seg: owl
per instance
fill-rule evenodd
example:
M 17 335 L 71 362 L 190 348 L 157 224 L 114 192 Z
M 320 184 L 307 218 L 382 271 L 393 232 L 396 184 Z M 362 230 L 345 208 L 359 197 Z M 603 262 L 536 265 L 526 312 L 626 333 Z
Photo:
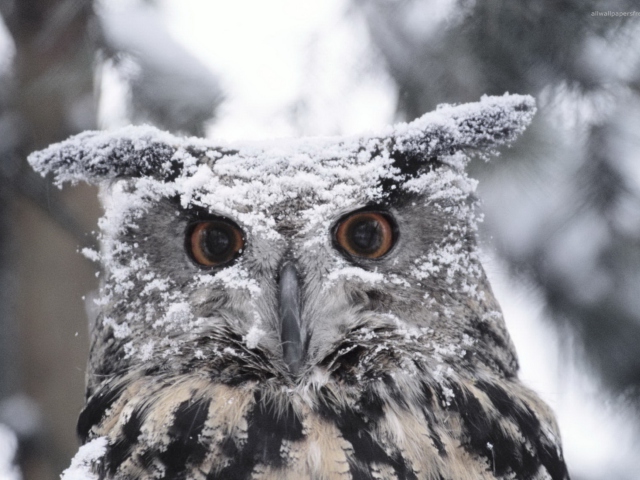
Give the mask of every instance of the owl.
M 129 127 L 113 132 L 86 132 L 29 156 L 32 166 L 58 183 L 84 181 L 100 185 L 105 214 L 99 222 L 101 250 L 83 252 L 101 264 L 101 284 L 91 336 L 85 405 L 76 427 L 82 446 L 63 478 L 135 480 L 168 479 L 422 479 L 427 480 L 568 479 L 556 423 L 550 409 L 517 379 L 518 362 L 500 310 L 479 260 L 476 236 L 475 182 L 464 170 L 471 156 L 488 157 L 497 146 L 512 142 L 530 123 L 536 107 L 529 96 L 505 95 L 456 106 L 444 105 L 416 120 L 362 136 L 216 144 L 208 140 L 177 137 L 150 127 Z

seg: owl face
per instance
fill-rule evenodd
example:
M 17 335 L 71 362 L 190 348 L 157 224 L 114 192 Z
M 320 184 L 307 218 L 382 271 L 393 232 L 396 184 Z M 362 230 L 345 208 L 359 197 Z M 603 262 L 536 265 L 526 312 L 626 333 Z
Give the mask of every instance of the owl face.
M 358 478 L 499 478 L 529 467 L 532 478 L 564 478 L 564 466 L 555 447 L 554 426 L 542 404 L 515 381 L 517 362 L 500 313 L 477 256 L 474 182 L 464 173 L 469 154 L 511 141 L 530 121 L 535 108 L 529 96 L 484 97 L 480 103 L 440 109 L 412 123 L 399 125 L 378 134 L 354 138 L 303 139 L 220 147 L 199 139 L 180 139 L 144 126 L 111 133 L 86 133 L 33 155 L 30 160 L 39 172 L 54 172 L 57 182 L 84 180 L 101 183 L 105 215 L 100 221 L 101 252 L 85 252 L 103 266 L 98 318 L 93 326 L 86 406 L 77 427 L 83 441 L 105 435 L 108 439 L 104 461 L 91 467 L 104 478 L 333 478 L 348 472 Z M 511 394 L 519 400 L 507 412 L 504 399 Z M 498 458 L 492 449 L 495 441 L 502 445 Z M 529 459 L 545 453 L 541 463 Z M 531 412 L 541 410 L 542 423 Z
M 106 336 L 121 330 L 118 346 L 124 361 L 141 363 L 164 356 L 171 365 L 179 357 L 195 368 L 208 368 L 210 358 L 260 352 L 264 369 L 284 381 L 297 382 L 302 376 L 318 377 L 317 366 L 331 353 L 341 349 L 349 335 L 368 335 L 377 330 L 402 331 L 407 339 L 424 342 L 441 320 L 451 317 L 452 343 L 462 345 L 463 325 L 455 324 L 461 309 L 476 309 L 476 315 L 483 315 L 485 293 L 473 238 L 474 218 L 469 196 L 475 184 L 448 164 L 434 162 L 410 184 L 384 192 L 383 182 L 393 170 L 388 154 L 371 160 L 371 151 L 345 159 L 323 158 L 300 152 L 294 165 L 284 156 L 276 159 L 276 167 L 261 158 L 262 150 L 247 158 L 237 154 L 198 165 L 194 175 L 169 182 L 148 179 L 118 180 L 105 195 L 108 215 L 102 220 L 104 249 L 101 256 L 109 267 L 102 298 L 106 308 L 100 321 Z M 220 331 L 234 339 L 231 345 L 220 335 Z

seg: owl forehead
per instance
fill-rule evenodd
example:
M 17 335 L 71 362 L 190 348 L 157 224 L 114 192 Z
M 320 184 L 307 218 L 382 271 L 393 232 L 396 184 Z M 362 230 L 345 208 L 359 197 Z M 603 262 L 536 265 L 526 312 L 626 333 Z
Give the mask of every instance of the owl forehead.
M 388 152 L 341 144 L 339 150 L 328 145 L 305 143 L 302 148 L 279 149 L 257 148 L 215 158 L 203 157 L 194 164 L 185 168 L 177 178 L 170 182 L 147 178 L 133 179 L 135 190 L 144 195 L 153 192 L 155 197 L 164 196 L 178 199 L 181 207 L 185 209 L 196 207 L 214 214 L 230 216 L 250 225 L 274 225 L 278 219 L 313 224 L 327 221 L 337 213 L 359 206 L 383 202 L 385 198 L 384 181 L 392 178 L 396 172 Z
M 203 186 L 209 195 L 218 193 L 221 200 L 236 207 L 245 206 L 255 210 L 294 206 L 299 212 L 316 206 L 330 204 L 336 207 L 360 201 L 374 201 L 382 196 L 382 181 L 394 175 L 393 161 L 386 149 L 380 149 L 377 142 L 366 145 L 306 141 L 295 143 L 288 148 L 281 147 L 274 150 L 269 148 L 251 150 L 233 155 L 227 155 L 202 165 L 199 173 L 208 178 Z
M 256 148 L 227 155 L 205 156 L 188 163 L 176 178 L 170 181 L 147 177 L 122 180 L 111 185 L 105 207 L 111 224 L 136 224 L 135 217 L 128 209 L 135 211 L 157 204 L 162 198 L 176 200 L 184 211 L 193 209 L 231 218 L 252 233 L 277 238 L 283 226 L 304 235 L 321 227 L 323 231 L 340 216 L 365 206 L 393 208 L 398 194 L 407 193 L 422 198 L 426 204 L 464 200 L 475 188 L 475 181 L 468 178 L 463 168 L 453 166 L 466 158 L 460 154 L 439 159 L 429 168 L 410 176 L 400 174 L 387 150 L 376 145 L 326 145 L 308 142 L 301 148 L 278 149 Z

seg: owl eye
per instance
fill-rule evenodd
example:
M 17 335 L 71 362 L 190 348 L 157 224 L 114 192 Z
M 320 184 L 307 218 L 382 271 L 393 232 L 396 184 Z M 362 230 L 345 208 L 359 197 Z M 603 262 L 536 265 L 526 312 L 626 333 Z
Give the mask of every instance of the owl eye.
M 187 251 L 192 259 L 201 266 L 208 267 L 214 267 L 223 265 L 229 263 L 240 255 L 244 247 L 244 240 L 242 230 L 228 220 L 212 220 L 202 221 L 191 225 L 187 230 L 186 247 Z
M 335 241 L 340 248 L 352 256 L 374 259 L 382 257 L 392 248 L 396 241 L 395 224 L 390 216 L 386 213 L 370 211 L 361 211 L 350 215 L 339 222 L 334 231 Z

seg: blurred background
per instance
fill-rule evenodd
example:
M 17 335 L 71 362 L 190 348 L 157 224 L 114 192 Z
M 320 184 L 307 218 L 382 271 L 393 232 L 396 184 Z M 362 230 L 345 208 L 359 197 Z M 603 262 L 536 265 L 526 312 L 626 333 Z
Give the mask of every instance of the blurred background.
M 16 478 L 3 471 L 1 463 L 13 454 L 13 440 L 19 440 L 18 460 L 25 479 L 46 480 L 57 478 L 77 449 L 75 422 L 83 402 L 84 372 L 88 346 L 85 299 L 97 287 L 96 266 L 76 252 L 95 243 L 96 222 L 101 213 L 94 189 L 84 185 L 58 190 L 32 173 L 25 160 L 26 154 L 86 129 L 108 129 L 132 123 L 148 123 L 173 132 L 228 140 L 356 133 L 417 117 L 441 103 L 475 102 L 484 94 L 518 93 L 535 95 L 540 110 L 533 124 L 516 145 L 488 163 L 477 161 L 470 166 L 479 183 L 485 216 L 481 236 L 486 265 L 520 355 L 523 381 L 540 393 L 558 414 L 567 461 L 574 480 L 636 480 L 640 478 L 640 10 L 637 0 L 324 0 L 315 3 L 291 0 L 0 0 L 0 423 L 0 478 Z

